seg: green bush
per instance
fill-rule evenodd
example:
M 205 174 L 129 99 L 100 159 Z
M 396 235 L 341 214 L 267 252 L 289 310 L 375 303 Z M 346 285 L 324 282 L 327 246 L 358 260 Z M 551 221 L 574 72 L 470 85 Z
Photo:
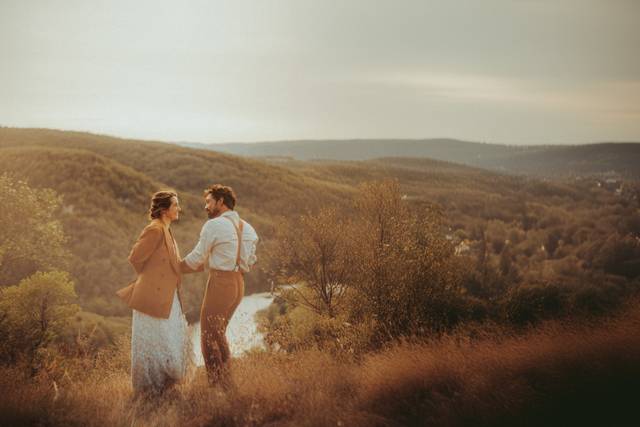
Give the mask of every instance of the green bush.
M 75 303 L 76 297 L 73 283 L 66 272 L 53 271 L 44 273 L 39 272 L 21 281 L 19 285 L 7 287 L 0 290 L 0 334 L 2 338 L 0 345 L 0 360 L 14 362 L 21 357 L 35 369 L 37 364 L 37 358 L 39 351 L 60 340 L 64 331 L 72 321 L 79 308 Z

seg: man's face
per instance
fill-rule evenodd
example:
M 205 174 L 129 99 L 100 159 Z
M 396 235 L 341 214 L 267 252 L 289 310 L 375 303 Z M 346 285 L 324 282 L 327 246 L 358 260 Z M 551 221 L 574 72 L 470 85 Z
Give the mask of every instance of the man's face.
M 215 218 L 221 214 L 220 212 L 223 202 L 223 198 L 216 200 L 211 194 L 207 194 L 205 198 L 205 209 L 208 213 L 208 217 L 211 219 Z

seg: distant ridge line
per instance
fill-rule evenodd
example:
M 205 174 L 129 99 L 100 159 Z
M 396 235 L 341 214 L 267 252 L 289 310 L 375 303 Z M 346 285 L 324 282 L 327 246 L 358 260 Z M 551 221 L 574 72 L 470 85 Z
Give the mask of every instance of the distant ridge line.
M 311 160 L 322 161 L 366 161 L 383 158 L 427 158 L 481 168 L 495 172 L 543 177 L 566 177 L 604 175 L 630 179 L 640 179 L 640 142 L 598 142 L 585 144 L 541 145 L 511 145 L 483 142 L 473 142 L 450 138 L 414 139 L 375 139 L 361 138 L 340 140 L 310 139 L 268 142 L 230 143 L 214 144 L 127 139 L 116 136 L 94 134 L 90 132 L 0 127 L 0 142 L 10 134 L 15 138 L 22 134 L 26 138 L 35 133 L 54 134 L 64 139 L 72 136 L 98 142 L 102 137 L 119 143 L 160 144 L 222 153 L 259 159 L 278 158 L 285 162 L 287 158 L 300 161 Z

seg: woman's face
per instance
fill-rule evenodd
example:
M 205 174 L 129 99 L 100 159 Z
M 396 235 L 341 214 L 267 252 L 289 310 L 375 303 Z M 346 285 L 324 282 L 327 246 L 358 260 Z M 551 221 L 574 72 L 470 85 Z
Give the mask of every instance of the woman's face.
M 166 218 L 170 220 L 172 222 L 178 220 L 180 211 L 181 211 L 177 197 L 172 197 L 171 199 L 172 201 L 171 206 L 166 210 L 164 214 Z

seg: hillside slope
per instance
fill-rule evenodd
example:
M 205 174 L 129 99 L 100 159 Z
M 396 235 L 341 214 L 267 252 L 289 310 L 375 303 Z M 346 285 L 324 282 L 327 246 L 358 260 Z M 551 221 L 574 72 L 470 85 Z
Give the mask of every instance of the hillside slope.
M 23 129 L 1 128 L 0 133 L 0 148 L 20 146 L 35 146 L 82 149 L 105 157 L 127 166 L 159 182 L 167 184 L 181 192 L 201 195 L 204 188 L 215 182 L 222 182 L 233 187 L 238 195 L 239 211 L 256 220 L 255 212 L 260 212 L 260 217 L 280 215 L 284 211 L 296 209 L 296 201 L 305 201 L 305 205 L 315 202 L 305 195 L 312 190 L 319 200 L 336 200 L 352 191 L 349 187 L 337 184 L 332 185 L 297 174 L 286 168 L 254 160 L 216 152 L 186 148 L 167 143 L 122 139 L 85 133 L 38 129 Z
M 215 181 L 233 185 L 239 196 L 239 213 L 253 224 L 262 238 L 259 267 L 247 279 L 248 292 L 269 289 L 267 277 L 274 272 L 274 238 L 280 217 L 292 218 L 327 205 L 335 205 L 347 211 L 362 182 L 391 178 L 397 179 L 405 198 L 414 206 L 436 206 L 442 211 L 446 225 L 457 241 L 465 241 L 474 251 L 491 243 L 487 256 L 495 261 L 507 259 L 535 279 L 555 270 L 583 274 L 586 266 L 596 265 L 614 272 L 629 259 L 623 250 L 620 260 L 613 260 L 598 248 L 628 245 L 627 236 L 640 236 L 640 223 L 634 219 L 637 206 L 637 184 L 624 182 L 620 195 L 612 189 L 600 188 L 595 180 L 545 182 L 531 177 L 506 175 L 454 163 L 422 158 L 387 158 L 365 161 L 302 161 L 274 159 L 259 160 L 156 142 L 127 140 L 84 133 L 34 129 L 1 129 L 0 134 L 0 171 L 11 173 L 28 181 L 33 187 L 54 189 L 64 200 L 60 214 L 74 259 L 71 268 L 84 309 L 104 314 L 125 314 L 128 310 L 113 297 L 113 292 L 131 279 L 134 273 L 125 261 L 128 251 L 145 222 L 149 196 L 158 189 L 173 188 L 179 192 L 184 213 L 174 229 L 183 255 L 196 243 L 201 225 L 206 219 L 202 201 L 202 189 Z M 191 276 L 187 281 L 190 314 L 196 316 L 204 279 Z M 625 269 L 627 277 L 634 277 L 636 269 Z M 507 239 L 511 245 L 507 256 L 503 250 Z
M 70 270 L 74 277 L 82 306 L 87 310 L 107 315 L 127 314 L 127 308 L 113 297 L 114 291 L 128 283 L 134 275 L 126 260 L 130 247 L 147 221 L 146 213 L 151 193 L 168 188 L 178 190 L 183 210 L 180 221 L 173 226 L 181 252 L 185 255 L 197 242 L 201 226 L 207 219 L 203 207 L 202 190 L 217 181 L 233 186 L 239 197 L 238 213 L 253 224 L 261 237 L 260 262 L 256 270 L 246 277 L 247 293 L 270 288 L 263 275 L 271 268 L 270 258 L 275 225 L 280 216 L 290 216 L 350 197 L 356 190 L 348 185 L 322 181 L 288 169 L 234 156 L 179 147 L 171 144 L 120 139 L 84 133 L 39 129 L 13 129 L 1 128 L 0 133 L 0 170 L 25 180 L 33 187 L 54 189 L 64 199 L 60 215 L 72 256 Z M 200 275 L 188 275 L 185 284 L 190 318 L 196 318 L 205 280 Z
M 516 174 L 524 174 L 542 177 L 558 177 L 613 174 L 628 178 L 640 178 L 640 143 L 605 143 L 570 146 L 566 145 L 544 146 L 513 146 L 471 142 L 449 139 L 428 139 L 426 140 L 362 140 L 290 141 L 243 144 L 185 144 L 195 148 L 207 149 L 253 157 L 287 157 L 299 160 L 311 160 L 315 159 L 357 161 L 388 157 L 399 157 L 428 158 L 485 168 L 491 170 Z
M 103 314 L 121 314 L 128 311 L 113 298 L 113 293 L 131 280 L 134 274 L 126 258 L 132 244 L 147 221 L 145 211 L 148 204 L 148 195 L 160 188 L 167 188 L 166 184 L 160 183 L 132 169 L 104 157 L 82 150 L 58 148 L 30 147 L 12 147 L 0 149 L 0 170 L 27 180 L 31 186 L 38 188 L 51 188 L 61 195 L 63 202 L 58 215 L 68 239 L 68 245 L 71 255 L 69 270 L 76 281 L 76 288 L 84 308 Z M 187 210 L 176 229 L 176 235 L 180 246 L 186 249 L 186 235 L 197 235 L 199 219 Z M 194 195 L 183 194 L 181 198 L 184 206 L 193 207 L 200 203 Z

